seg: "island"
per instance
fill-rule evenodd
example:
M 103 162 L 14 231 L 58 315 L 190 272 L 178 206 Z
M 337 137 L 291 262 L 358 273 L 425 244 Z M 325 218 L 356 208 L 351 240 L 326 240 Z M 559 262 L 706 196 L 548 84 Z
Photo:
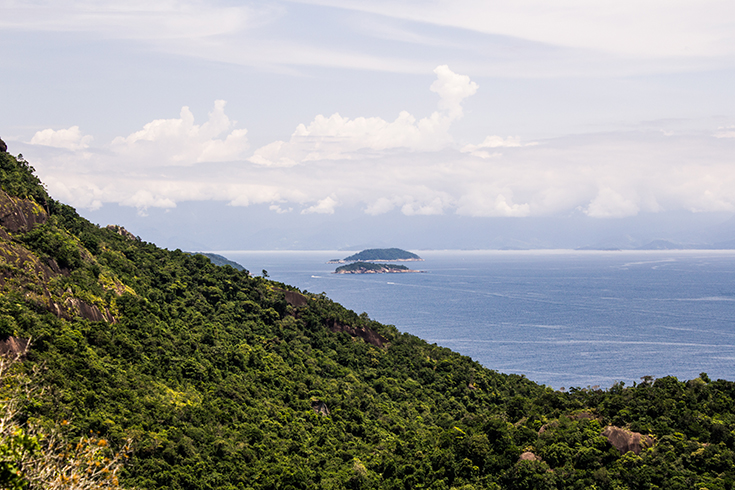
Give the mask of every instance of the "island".
M 366 274 L 389 273 L 411 273 L 422 272 L 424 271 L 412 270 L 405 266 L 401 265 L 378 264 L 369 262 L 355 262 L 351 264 L 338 267 L 334 273 L 337 274 Z
M 362 261 L 379 261 L 383 262 L 392 261 L 423 261 L 423 259 L 416 254 L 397 248 L 388 248 L 386 249 L 367 249 L 343 259 L 334 259 L 327 262 L 328 263 L 342 263 Z

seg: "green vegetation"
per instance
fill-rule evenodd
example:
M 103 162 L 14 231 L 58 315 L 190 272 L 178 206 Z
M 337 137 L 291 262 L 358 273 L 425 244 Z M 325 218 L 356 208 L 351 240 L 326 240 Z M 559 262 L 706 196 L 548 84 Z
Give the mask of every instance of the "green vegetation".
M 334 272 L 338 274 L 357 273 L 383 273 L 406 272 L 411 270 L 407 267 L 402 265 L 394 265 L 378 264 L 367 262 L 356 262 L 348 265 L 338 267 Z
M 397 248 L 389 248 L 387 249 L 367 249 L 345 258 L 344 261 L 383 261 L 406 260 L 423 260 L 416 254 Z
M 128 445 L 116 453 L 109 449 L 108 441 L 93 434 L 84 436 L 73 442 L 65 439 L 63 431 L 66 422 L 49 429 L 32 420 L 22 421 L 21 413 L 28 405 L 38 401 L 42 389 L 33 378 L 22 371 L 16 363 L 17 359 L 12 357 L 0 359 L 0 384 L 2 391 L 0 398 L 0 488 L 19 490 L 27 488 L 90 490 L 108 488 L 120 488 L 118 474 L 122 467 L 122 463 L 127 457 Z
M 199 254 L 209 258 L 211 262 L 215 265 L 219 266 L 223 266 L 227 265 L 232 267 L 240 271 L 246 270 L 243 266 L 236 262 L 232 261 L 221 255 L 210 253 L 196 252 Z
M 44 206 L 50 199 L 45 189 L 38 178 L 34 174 L 35 169 L 31 166 L 19 155 L 17 159 L 8 153 L 0 150 L 0 181 L 2 189 L 9 195 L 14 197 L 31 199 Z
M 32 227 L 0 232 L 0 330 L 7 336 L 33 339 L 22 368 L 28 372 L 38 367 L 45 393 L 34 396 L 12 418 L 17 430 L 0 441 L 0 469 L 15 471 L 20 487 L 32 477 L 17 456 L 20 445 L 36 452 L 41 446 L 21 436 L 33 427 L 63 425 L 68 441 L 94 434 L 92 446 L 102 439 L 112 447 L 124 449 L 130 439 L 132 455 L 118 477 L 126 487 L 189 489 L 552 489 L 556 488 L 639 489 L 732 489 L 735 485 L 735 383 L 705 376 L 684 383 L 670 376 L 627 387 L 620 383 L 607 390 L 574 388 L 563 392 L 535 384 L 520 375 L 498 373 L 456 353 L 347 310 L 320 294 L 313 294 L 227 266 L 217 267 L 207 257 L 166 250 L 85 221 L 70 208 L 50 199 L 24 163 L 3 155 L 3 190 L 49 211 Z M 621 454 L 602 433 L 609 424 L 654 437 L 653 447 Z M 15 403 L 20 395 L 2 380 L 0 403 Z

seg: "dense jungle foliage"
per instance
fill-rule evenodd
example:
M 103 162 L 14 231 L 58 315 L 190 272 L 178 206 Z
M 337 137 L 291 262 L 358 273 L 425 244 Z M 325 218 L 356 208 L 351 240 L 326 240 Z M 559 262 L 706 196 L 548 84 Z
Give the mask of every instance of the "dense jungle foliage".
M 620 382 L 609 389 L 575 388 L 562 392 L 533 383 L 519 374 L 501 374 L 458 354 L 352 312 L 324 297 L 225 266 L 215 266 L 207 257 L 162 249 L 113 228 L 100 228 L 49 197 L 27 163 L 0 152 L 0 179 L 7 198 L 31 200 L 49 213 L 45 223 L 1 234 L 0 330 L 4 337 L 33 338 L 23 368 L 41 367 L 44 392 L 26 402 L 17 421 L 64 422 L 69 439 L 95 434 L 117 449 L 132 441 L 131 456 L 119 477 L 122 486 L 155 489 L 408 489 L 584 489 L 732 489 L 735 484 L 735 383 L 705 376 L 684 383 L 670 376 L 627 387 Z M 609 424 L 654 437 L 652 448 L 621 454 L 601 433 Z M 0 467 L 13 465 L 8 439 L 0 441 Z M 382 342 L 370 342 L 355 333 L 377 331 Z M 0 399 L 7 405 L 9 393 L 2 389 Z M 335 333 L 334 325 L 350 326 Z

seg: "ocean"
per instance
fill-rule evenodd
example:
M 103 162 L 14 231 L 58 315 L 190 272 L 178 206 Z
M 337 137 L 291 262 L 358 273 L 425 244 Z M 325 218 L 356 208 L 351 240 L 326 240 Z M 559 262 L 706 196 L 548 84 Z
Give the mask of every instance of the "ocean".
M 325 263 L 328 259 L 343 258 L 352 252 L 322 251 L 228 251 L 216 252 L 243 265 L 256 276 L 265 268 L 271 278 L 313 293 L 325 292 L 330 298 L 359 313 L 366 312 L 374 319 L 471 357 L 489 369 L 518 374 L 556 389 L 575 387 L 609 387 L 616 382 L 635 383 L 645 376 L 691 379 L 706 371 L 711 379 L 735 380 L 735 251 L 415 251 L 426 261 L 403 263 L 413 269 L 427 271 L 421 274 L 387 274 L 341 275 L 331 274 L 338 265 Z

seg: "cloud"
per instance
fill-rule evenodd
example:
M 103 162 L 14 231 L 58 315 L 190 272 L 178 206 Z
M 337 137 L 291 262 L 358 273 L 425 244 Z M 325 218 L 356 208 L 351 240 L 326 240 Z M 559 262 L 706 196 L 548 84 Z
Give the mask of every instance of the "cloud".
M 335 208 L 338 204 L 338 201 L 331 196 L 327 196 L 327 197 L 318 201 L 318 203 L 305 209 L 300 212 L 303 214 L 309 214 L 313 213 L 322 214 L 334 214 Z
M 425 118 L 418 119 L 406 111 L 401 111 L 396 119 L 390 122 L 378 117 L 359 117 L 352 119 L 344 117 L 337 113 L 327 117 L 319 114 L 309 125 L 299 124 L 288 142 L 277 141 L 257 149 L 249 161 L 259 165 L 279 167 L 289 167 L 310 161 L 352 159 L 352 153 L 362 150 L 373 152 L 395 149 L 403 149 L 411 151 L 436 151 L 445 147 L 453 141 L 448 131 L 452 123 L 463 116 L 462 102 L 477 91 L 478 85 L 467 76 L 455 74 L 444 64 L 433 70 L 437 77 L 429 89 L 439 95 L 438 111 Z
M 467 144 L 459 150 L 464 153 L 469 153 L 474 156 L 485 159 L 498 157 L 502 154 L 499 152 L 494 152 L 490 153 L 487 149 L 506 148 L 520 147 L 523 146 L 520 142 L 520 136 L 512 137 L 510 136 L 504 139 L 500 136 L 494 135 L 486 137 L 484 141 L 478 145 Z M 526 145 L 533 145 L 536 143 L 530 143 Z
M 61 148 L 74 151 L 88 148 L 93 139 L 92 135 L 82 135 L 79 126 L 72 126 L 71 128 L 58 130 L 48 129 L 42 130 L 35 133 L 30 142 L 31 144 L 48 146 L 57 148 Z
M 723 138 L 713 147 L 711 137 L 704 135 L 662 135 L 658 131 L 580 135 L 542 141 L 539 145 L 515 147 L 500 158 L 486 159 L 450 147 L 437 151 L 395 150 L 378 158 L 353 152 L 350 160 L 317 159 L 291 167 L 268 167 L 244 161 L 223 162 L 216 165 L 206 162 L 175 166 L 152 159 L 130 165 L 126 155 L 108 155 L 88 149 L 74 152 L 31 144 L 21 150 L 37 169 L 53 196 L 75 206 L 94 209 L 113 202 L 143 210 L 152 207 L 171 207 L 183 201 L 221 200 L 235 206 L 267 205 L 275 213 L 294 211 L 305 214 L 336 214 L 340 208 L 356 208 L 374 216 L 397 211 L 409 216 L 454 214 L 471 217 L 536 217 L 581 212 L 593 218 L 614 219 L 644 213 L 678 210 L 698 212 L 735 211 L 734 138 Z
M 481 190 L 474 188 L 460 198 L 457 207 L 457 214 L 475 217 L 525 217 L 531 215 L 531 208 L 528 203 L 518 204 L 513 203 L 513 192 L 510 188 L 500 189 L 490 186 Z
M 45 33 L 80 33 L 90 41 L 107 40 L 128 41 L 170 55 L 227 63 L 292 74 L 311 66 L 331 67 L 418 74 L 443 61 L 470 71 L 475 75 L 539 77 L 579 75 L 659 73 L 686 70 L 730 69 L 735 51 L 735 6 L 727 0 L 703 0 L 699 2 L 644 2 L 603 0 L 599 2 L 525 0 L 518 2 L 489 2 L 478 0 L 437 0 L 417 5 L 416 1 L 359 0 L 299 0 L 288 2 L 213 2 L 190 0 L 159 2 L 130 1 L 124 3 L 101 0 L 40 0 L 32 2 L 11 2 L 3 7 L 0 28 Z M 311 29 L 293 29 L 295 23 L 308 23 Z
M 216 101 L 206 121 L 198 125 L 189 108 L 183 107 L 178 118 L 154 120 L 129 134 L 97 147 L 75 127 L 63 131 L 40 130 L 23 149 L 54 196 L 77 207 L 95 209 L 110 202 L 135 207 L 143 213 L 150 207 L 170 208 L 184 201 L 222 201 L 234 206 L 266 205 L 275 213 L 338 215 L 340 208 L 357 209 L 374 216 L 397 211 L 409 216 L 454 215 L 473 217 L 532 217 L 582 213 L 594 218 L 614 219 L 644 213 L 679 210 L 698 212 L 735 211 L 735 138 L 727 136 L 730 129 L 713 127 L 704 133 L 681 130 L 666 136 L 658 130 L 581 134 L 524 144 L 521 137 L 487 136 L 480 144 L 459 146 L 452 143 L 451 124 L 462 116 L 462 105 L 478 88 L 470 79 L 439 66 L 433 86 L 439 98 L 439 109 L 421 120 L 404 111 L 392 122 L 375 117 L 316 116 L 310 123 L 298 125 L 288 141 L 275 141 L 249 154 L 245 129 L 238 129 L 225 113 L 225 101 Z
M 714 135 L 715 137 L 720 138 L 735 138 L 735 126 L 728 126 L 726 127 L 720 127 Z
M 390 199 L 386 197 L 380 197 L 373 202 L 368 204 L 364 211 L 366 214 L 375 216 L 386 213 L 394 209 L 397 204 L 394 199 Z
M 269 206 L 270 210 L 275 212 L 278 214 L 283 214 L 291 212 L 294 209 L 290 207 L 286 209 L 281 208 L 281 206 L 277 204 L 273 204 Z
M 132 0 L 122 3 L 100 0 L 85 1 L 75 0 L 41 0 L 34 2 L 13 2 L 3 7 L 3 16 L 0 20 L 1 27 L 34 31 L 78 32 L 98 33 L 107 38 L 118 38 L 142 40 L 179 39 L 203 38 L 238 31 L 256 22 L 259 12 L 247 7 L 227 7 L 196 0 L 183 0 L 175 2 L 148 2 L 141 0 Z
M 407 216 L 420 215 L 439 215 L 444 214 L 444 209 L 451 203 L 451 199 L 442 199 L 442 197 L 435 197 L 434 199 L 413 202 L 404 204 L 401 209 L 402 213 Z
M 158 119 L 144 125 L 144 128 L 125 137 L 117 137 L 112 141 L 111 150 L 116 154 L 143 162 L 155 160 L 158 164 L 181 165 L 189 165 L 200 162 L 217 162 L 241 159 L 249 146 L 245 129 L 233 129 L 236 122 L 229 119 L 224 112 L 225 100 L 217 100 L 207 122 L 201 125 L 194 124 L 194 116 L 186 105 L 182 108 L 178 119 Z M 218 138 L 225 135 L 224 139 Z
M 112 161 L 124 160 L 127 167 L 158 165 L 191 165 L 202 162 L 219 162 L 243 159 L 249 147 L 246 129 L 235 129 L 236 122 L 229 119 L 224 110 L 226 104 L 225 100 L 217 100 L 206 122 L 200 125 L 195 124 L 195 117 L 187 106 L 182 107 L 179 118 L 154 120 L 144 125 L 142 129 L 124 137 L 117 137 L 104 148 L 105 155 L 98 157 L 94 162 L 99 166 L 112 165 Z M 67 129 L 58 130 L 48 129 L 36 132 L 30 141 L 31 145 L 40 145 L 76 151 L 89 149 L 93 136 L 83 135 L 77 125 Z M 85 158 L 89 158 L 89 154 L 85 152 Z
M 462 115 L 462 111 L 461 102 L 466 98 L 475 94 L 479 86 L 470 80 L 469 76 L 457 74 L 451 71 L 447 65 L 440 65 L 433 71 L 437 76 L 437 80 L 431 84 L 430 90 L 436 93 L 440 96 L 439 109 L 446 112 L 450 120 L 459 119 Z
M 649 2 L 642 4 L 633 0 L 605 0 L 592 3 L 576 0 L 563 0 L 552 2 L 541 0 L 528 0 L 517 2 L 486 2 L 482 0 L 438 0 L 422 3 L 419 9 L 414 1 L 377 0 L 300 0 L 305 3 L 351 9 L 403 20 L 459 28 L 486 34 L 503 35 L 551 45 L 595 50 L 599 52 L 638 58 L 706 56 L 726 56 L 735 54 L 731 41 L 735 22 L 735 6 L 727 0 L 703 0 L 697 4 L 660 2 Z
M 594 199 L 589 204 L 584 211 L 588 216 L 596 218 L 619 218 L 637 215 L 640 209 L 636 203 L 624 197 L 617 192 L 609 188 L 601 188 Z
M 136 207 L 139 211 L 141 215 L 145 215 L 145 210 L 150 207 L 165 208 L 176 208 L 176 203 L 171 198 L 163 196 L 159 194 L 155 194 L 148 190 L 142 189 L 120 202 L 121 205 Z

